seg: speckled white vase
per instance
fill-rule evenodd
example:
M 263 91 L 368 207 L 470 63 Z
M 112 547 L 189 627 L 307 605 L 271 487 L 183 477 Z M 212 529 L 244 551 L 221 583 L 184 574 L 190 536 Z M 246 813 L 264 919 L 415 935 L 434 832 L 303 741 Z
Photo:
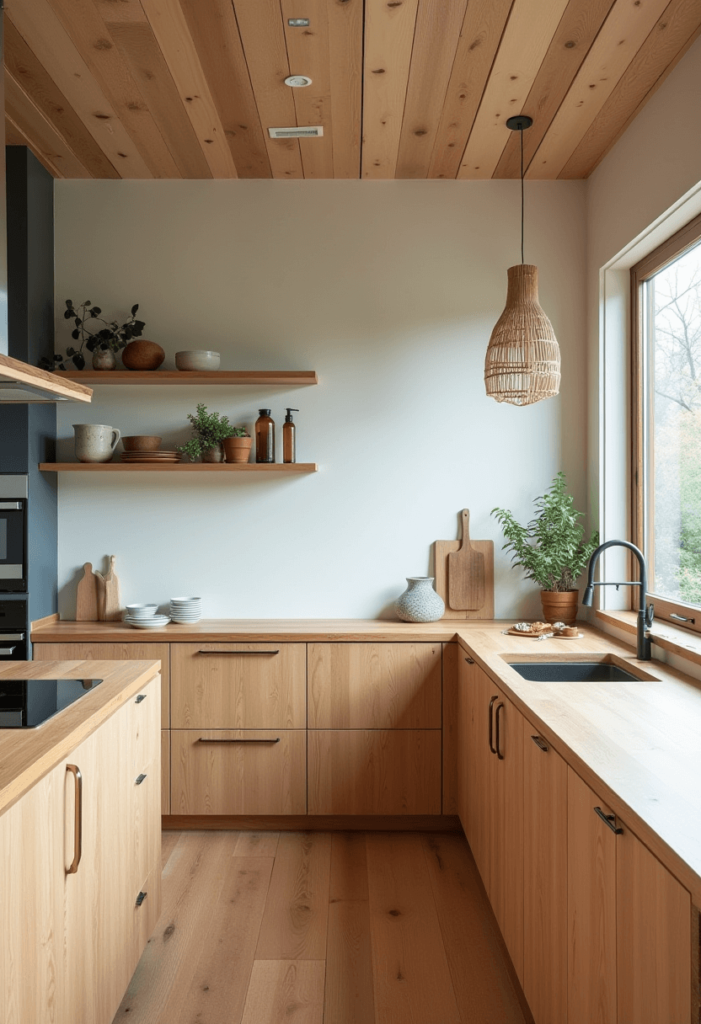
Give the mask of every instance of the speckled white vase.
M 441 619 L 445 611 L 445 603 L 433 588 L 434 577 L 416 577 L 407 579 L 408 587 L 396 602 L 395 607 L 398 617 L 402 620 L 408 622 L 432 622 Z

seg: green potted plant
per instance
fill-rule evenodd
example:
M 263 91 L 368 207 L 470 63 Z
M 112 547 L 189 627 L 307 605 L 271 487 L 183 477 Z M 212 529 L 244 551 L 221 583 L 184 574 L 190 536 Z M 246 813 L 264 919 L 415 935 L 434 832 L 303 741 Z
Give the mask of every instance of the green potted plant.
M 183 445 L 177 446 L 177 450 L 186 454 L 193 462 L 201 457 L 203 462 L 223 462 L 222 442 L 226 439 L 231 437 L 237 428 L 232 427 L 227 417 L 221 416 L 216 412 L 208 413 L 207 408 L 204 404 L 198 404 L 196 414 L 188 414 L 188 418 L 193 428 L 193 437 Z
M 126 347 L 132 339 L 141 337 L 145 322 L 136 319 L 138 304 L 132 306 L 129 318 L 121 325 L 116 321 L 108 322 L 101 317 L 102 309 L 86 300 L 81 306 L 75 307 L 72 300 L 66 300 L 65 319 L 73 319 L 75 325 L 71 335 L 73 340 L 81 342 L 79 347 L 69 346 L 64 353 L 55 354 L 53 364 L 47 359 L 42 359 L 39 364 L 41 368 L 49 370 L 67 370 L 66 363 L 70 361 L 79 370 L 84 369 L 86 362 L 84 349 L 92 354 L 92 364 L 94 369 L 114 369 L 116 365 L 115 353 Z M 98 323 L 104 324 L 102 328 L 98 329 Z
M 223 445 L 225 460 L 228 463 L 246 463 L 249 461 L 252 444 L 252 438 L 244 428 L 234 427 L 231 435 L 223 440 Z
M 571 625 L 576 619 L 579 595 L 576 584 L 599 542 L 598 532 L 594 533 L 587 542 L 584 537 L 584 528 L 580 521 L 584 514 L 574 510 L 572 496 L 566 493 L 566 480 L 564 472 L 559 472 L 544 495 L 535 499 L 536 515 L 526 526 L 519 524 L 510 511 L 496 508 L 491 511 L 499 522 L 507 541 L 502 550 L 512 551 L 512 562 L 523 569 L 525 576 L 540 585 L 544 617 L 547 622 L 561 621 Z

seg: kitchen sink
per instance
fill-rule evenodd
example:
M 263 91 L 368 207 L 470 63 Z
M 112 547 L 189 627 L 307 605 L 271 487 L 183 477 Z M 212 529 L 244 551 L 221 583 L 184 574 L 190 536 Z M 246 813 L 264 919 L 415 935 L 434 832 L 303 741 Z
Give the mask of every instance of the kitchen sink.
M 636 676 L 615 664 L 607 662 L 535 662 L 519 663 L 509 662 L 511 668 L 529 681 L 544 682 L 599 682 L 640 681 L 640 677 Z

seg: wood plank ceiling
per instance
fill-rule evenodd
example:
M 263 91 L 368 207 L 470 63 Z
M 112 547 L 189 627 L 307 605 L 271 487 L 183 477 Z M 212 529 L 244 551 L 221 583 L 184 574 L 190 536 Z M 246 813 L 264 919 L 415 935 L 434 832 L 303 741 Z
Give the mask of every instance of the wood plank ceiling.
M 28 145 L 55 176 L 70 178 L 511 178 L 519 176 L 519 139 L 504 126 L 508 116 L 526 112 L 535 124 L 523 137 L 528 178 L 586 178 L 694 40 L 701 29 L 701 0 L 7 0 L 5 47 L 6 126 L 8 143 Z M 271 140 L 268 128 L 323 125 L 323 138 Z M 294 90 L 283 83 L 288 74 L 309 75 L 313 85 Z M 308 19 L 308 26 L 292 26 L 291 19 Z

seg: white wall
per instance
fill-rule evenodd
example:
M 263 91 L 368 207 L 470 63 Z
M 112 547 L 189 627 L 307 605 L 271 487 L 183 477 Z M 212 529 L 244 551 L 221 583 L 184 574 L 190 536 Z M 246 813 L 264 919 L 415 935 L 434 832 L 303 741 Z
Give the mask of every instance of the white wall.
M 581 182 L 527 182 L 526 258 L 540 267 L 541 300 L 562 345 L 562 396 L 524 409 L 497 404 L 483 393 L 483 360 L 491 328 L 504 307 L 507 267 L 519 259 L 517 182 L 202 182 L 60 181 L 56 183 L 56 308 L 60 318 L 65 298 L 91 300 L 116 317 L 138 301 L 148 337 L 159 342 L 168 353 L 167 367 L 181 348 L 211 348 L 222 352 L 222 369 L 317 369 L 321 384 L 304 389 L 150 388 L 99 389 L 91 408 L 58 406 L 62 455 L 72 457 L 72 422 L 110 423 L 126 433 L 159 433 L 168 447 L 189 437 L 185 416 L 198 401 L 251 426 L 260 407 L 271 406 L 279 430 L 287 404 L 298 407 L 298 459 L 321 464 L 314 476 L 61 475 L 59 501 L 61 614 L 73 616 L 76 568 L 114 552 L 125 601 L 165 601 L 174 594 L 200 593 L 207 617 L 372 617 L 389 613 L 407 575 L 428 574 L 432 541 L 456 537 L 458 511 L 470 507 L 474 537 L 497 540 L 497 616 L 539 615 L 538 591 L 509 568 L 490 509 L 503 504 L 524 518 L 558 469 L 565 469 L 579 506 L 585 505 L 585 184 Z M 57 349 L 67 342 L 69 325 L 58 319 Z

